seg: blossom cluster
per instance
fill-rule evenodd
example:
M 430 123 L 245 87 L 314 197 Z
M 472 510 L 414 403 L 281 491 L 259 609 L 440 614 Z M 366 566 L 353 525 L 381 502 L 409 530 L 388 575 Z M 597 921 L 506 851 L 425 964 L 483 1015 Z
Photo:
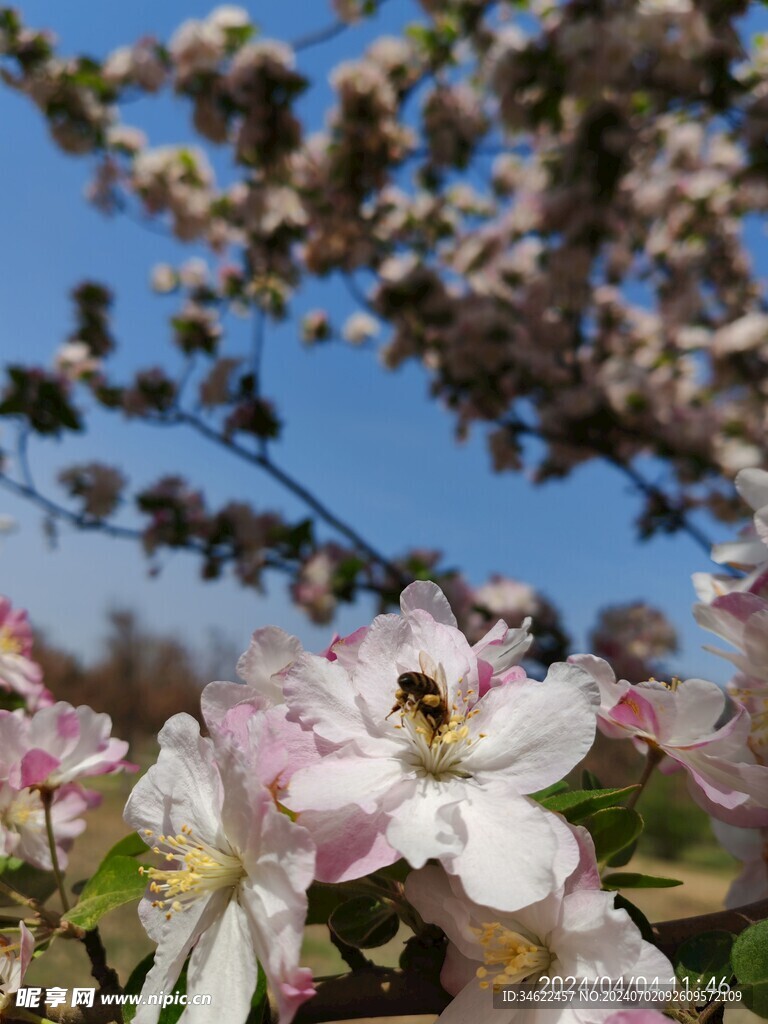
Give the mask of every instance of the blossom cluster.
M 0 862 L 10 858 L 44 871 L 58 872 L 66 867 L 68 850 L 86 827 L 84 813 L 100 805 L 101 795 L 83 787 L 82 780 L 135 767 L 125 760 L 128 744 L 111 737 L 111 718 L 86 706 L 75 707 L 63 701 L 56 701 L 44 684 L 42 668 L 33 658 L 33 638 L 26 612 L 13 608 L 9 599 L 0 596 Z M 35 948 L 35 935 L 21 922 L 19 931 L 10 934 L 0 933 L 0 1019 L 20 985 Z
M 731 902 L 766 886 L 763 835 L 768 826 L 768 776 L 756 690 L 765 681 L 759 659 L 765 620 L 732 615 L 733 598 L 762 601 L 756 581 L 766 573 L 760 564 L 740 587 L 735 582 L 696 613 L 742 648 L 730 696 L 705 679 L 618 681 L 607 661 L 585 653 L 551 665 L 543 681 L 530 678 L 522 663 L 533 648 L 531 596 L 496 579 L 483 593 L 484 608 L 505 606 L 512 615 L 467 638 L 444 592 L 434 582 L 413 582 L 400 595 L 400 613 L 380 615 L 348 636 L 334 636 L 322 654 L 306 652 L 298 639 L 273 626 L 257 629 L 237 665 L 240 682 L 212 681 L 200 695 L 204 733 L 190 715 L 175 714 L 159 732 L 160 757 L 133 788 L 124 816 L 157 858 L 135 868 L 148 884 L 138 914 L 158 949 L 143 982 L 143 997 L 172 991 L 186 962 L 187 991 L 206 991 L 234 1022 L 247 1020 L 261 967 L 283 1024 L 315 993 L 311 972 L 300 964 L 303 933 L 314 883 L 353 894 L 362 881 L 417 933 L 430 928 L 446 937 L 440 982 L 452 999 L 440 1019 L 448 1024 L 486 1017 L 494 987 L 556 976 L 672 979 L 675 969 L 616 902 L 604 872 L 611 857 L 589 830 L 549 796 L 592 747 L 597 726 L 611 738 L 630 740 L 646 754 L 648 770 L 686 771 L 692 797 L 716 819 L 716 833 L 747 864 L 731 893 Z M 125 743 L 111 737 L 109 716 L 52 700 L 34 660 L 27 617 L 2 602 L 2 679 L 7 696 L 21 706 L 0 711 L 0 854 L 58 874 L 95 798 L 80 781 L 127 768 Z M 7 1005 L 23 978 L 36 937 L 24 927 L 0 947 L 0 992 Z M 724 552 L 745 562 L 765 534 L 768 474 L 741 476 L 740 487 L 756 507 L 756 534 Z M 646 639 L 634 654 L 667 650 L 668 638 L 656 617 L 637 614 L 618 624 Z M 160 1005 L 144 999 L 136 1013 L 137 1024 L 157 1024 Z M 589 801 L 622 798 L 624 790 L 567 795 Z M 698 580 L 699 591 L 715 594 L 724 584 L 714 577 Z M 560 1024 L 581 1020 L 574 1009 L 559 1007 Z M 613 807 L 612 813 L 632 817 L 631 807 Z M 749 641 L 738 632 L 749 623 Z M 608 1006 L 595 1019 L 611 1018 Z
M 753 520 L 737 540 L 717 545 L 713 551 L 713 560 L 741 571 L 741 575 L 699 574 L 694 575 L 694 584 L 699 601 L 693 609 L 698 623 L 735 649 L 730 651 L 709 647 L 711 651 L 729 660 L 737 670 L 727 686 L 731 696 L 746 713 L 748 724 L 741 727 L 755 765 L 768 766 L 768 602 L 768 473 L 760 470 L 744 470 L 736 477 L 736 488 L 753 510 Z M 715 832 L 725 848 L 744 863 L 742 874 L 734 883 L 729 894 L 729 905 L 736 906 L 750 899 L 768 896 L 768 818 L 760 831 L 730 828 L 719 821 L 714 824 Z
M 736 511 L 719 478 L 764 463 L 766 316 L 744 243 L 742 221 L 767 209 L 763 146 L 768 65 L 762 36 L 743 41 L 736 21 L 743 4 L 722 11 L 689 2 L 641 3 L 624 0 L 596 13 L 576 2 L 501 6 L 483 3 L 422 4 L 422 19 L 401 36 L 383 36 L 330 73 L 333 101 L 321 126 L 304 124 L 296 103 L 310 83 L 300 69 L 302 44 L 261 38 L 246 9 L 228 4 L 181 25 L 166 42 L 144 37 L 98 60 L 59 56 L 51 33 L 31 29 L 8 7 L 0 15 L 0 56 L 5 84 L 27 96 L 46 118 L 56 143 L 69 153 L 96 153 L 99 163 L 89 196 L 101 209 L 161 221 L 181 241 L 206 245 L 216 266 L 194 273 L 163 266 L 154 275 L 159 292 L 184 290 L 184 301 L 171 320 L 172 343 L 187 356 L 217 361 L 213 370 L 200 370 L 200 386 L 221 414 L 226 438 L 243 431 L 264 441 L 279 430 L 279 415 L 246 385 L 251 372 L 227 346 L 221 316 L 228 308 L 276 320 L 286 315 L 305 278 L 337 271 L 348 279 L 357 306 L 337 333 L 323 310 L 306 313 L 299 331 L 309 343 L 337 337 L 377 351 L 386 367 L 417 359 L 431 378 L 431 392 L 453 411 L 459 436 L 480 424 L 498 471 L 534 467 L 536 480 L 562 476 L 591 458 L 624 464 L 648 452 L 667 460 L 678 489 L 665 503 L 650 491 L 639 524 L 645 533 L 679 528 L 682 514 L 702 504 L 726 519 Z M 107 379 L 96 321 L 70 338 L 56 356 L 58 373 L 91 388 L 104 406 L 155 420 L 175 404 L 175 380 L 148 367 L 130 387 Z M 152 147 L 142 131 L 120 121 L 125 101 L 171 89 L 190 105 L 197 142 Z M 210 147 L 230 147 L 237 176 L 227 184 L 217 182 Z M 344 2 L 335 8 L 343 22 L 365 16 L 371 5 Z M 472 185 L 457 175 L 470 166 Z
M 32 632 L 25 611 L 15 610 L 7 598 L 0 597 L 0 857 L 15 857 L 44 870 L 52 870 L 52 857 L 47 837 L 46 805 L 48 801 L 59 865 L 66 866 L 66 852 L 85 827 L 83 812 L 99 804 L 99 794 L 83 789 L 79 780 L 127 768 L 127 743 L 111 738 L 111 721 L 107 715 L 98 714 L 86 706 L 75 708 L 65 702 L 57 702 L 44 684 L 41 666 L 32 659 Z
M 212 682 L 202 691 L 201 706 L 207 737 L 187 715 L 174 716 L 160 734 L 161 758 L 132 791 L 125 818 L 163 859 L 163 867 L 146 869 L 151 883 L 139 914 L 158 947 L 155 965 L 145 981 L 144 994 L 170 989 L 188 955 L 187 985 L 218 992 L 223 978 L 236 978 L 241 988 L 225 997 L 235 1019 L 244 1019 L 261 961 L 284 1024 L 314 989 L 298 958 L 311 880 L 343 887 L 364 877 L 373 885 L 396 863 L 408 874 L 400 898 L 448 936 L 441 983 L 454 998 L 440 1019 L 448 1022 L 485 1019 L 493 987 L 555 975 L 673 977 L 673 968 L 602 887 L 601 868 L 590 834 L 534 798 L 560 781 L 590 749 L 597 724 L 610 735 L 631 738 L 669 768 L 687 771 L 693 796 L 719 819 L 757 827 L 768 819 L 767 769 L 755 763 L 746 744 L 750 714 L 734 702 L 727 725 L 717 728 L 727 697 L 706 681 L 618 683 L 606 662 L 587 654 L 551 666 L 544 681 L 532 680 L 520 663 L 531 645 L 530 620 L 515 628 L 500 620 L 473 644 L 463 635 L 444 593 L 433 583 L 413 583 L 402 592 L 399 614 L 382 615 L 344 638 L 337 635 L 322 654 L 307 653 L 297 639 L 274 627 L 258 628 L 237 666 L 241 682 Z M 155 1024 L 156 1013 L 142 1008 L 138 1024 Z M 564 1021 L 575 1011 L 559 1009 Z

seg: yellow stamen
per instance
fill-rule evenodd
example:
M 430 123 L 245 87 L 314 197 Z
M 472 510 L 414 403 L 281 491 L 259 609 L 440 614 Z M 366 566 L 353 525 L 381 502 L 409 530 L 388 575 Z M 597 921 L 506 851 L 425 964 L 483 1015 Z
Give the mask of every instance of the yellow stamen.
M 538 977 L 549 968 L 553 958 L 549 949 L 514 931 L 497 922 L 492 922 L 473 929 L 483 949 L 484 966 L 478 967 L 476 974 L 481 988 L 489 987 L 490 982 L 483 980 L 490 977 L 494 986 L 514 984 L 518 984 L 529 978 Z
M 158 845 L 153 847 L 153 852 L 164 857 L 166 862 L 177 862 L 179 867 L 167 870 L 152 867 L 138 869 L 150 879 L 149 891 L 160 896 L 152 905 L 163 910 L 169 909 L 166 917 L 170 918 L 173 912 L 185 909 L 188 904 L 201 895 L 223 888 L 235 888 L 246 874 L 241 861 L 235 854 L 222 852 L 204 842 L 195 840 L 191 827 L 184 825 L 176 836 L 158 836 Z M 146 829 L 145 834 L 153 834 Z

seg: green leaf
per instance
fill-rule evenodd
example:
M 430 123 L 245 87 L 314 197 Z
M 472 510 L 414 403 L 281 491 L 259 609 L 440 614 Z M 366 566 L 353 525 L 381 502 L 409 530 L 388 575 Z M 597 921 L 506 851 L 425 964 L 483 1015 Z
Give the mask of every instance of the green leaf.
M 135 857 L 147 853 L 148 848 L 146 844 L 137 833 L 134 832 L 129 834 L 112 846 L 105 856 L 102 861 L 102 865 L 115 856 Z
M 612 873 L 603 877 L 602 881 L 604 889 L 615 890 L 626 888 L 665 888 L 677 886 L 683 884 L 680 880 L 631 872 Z
M 604 861 L 629 845 L 642 833 L 643 823 L 642 818 L 635 810 L 624 807 L 609 807 L 599 810 L 590 816 L 584 823 L 591 834 L 594 842 L 598 862 Z
M 737 937 L 734 943 L 731 956 L 731 961 L 743 998 L 743 1005 L 762 1017 L 768 1018 L 768 921 L 764 920 L 750 926 Z
M 548 787 L 533 794 L 531 794 L 531 798 L 536 800 L 541 803 L 548 798 L 567 792 L 569 788 L 568 783 L 563 780 L 553 784 Z
M 245 1024 L 269 1024 L 270 1016 L 266 976 L 260 963 L 258 963 L 258 976 L 256 989 L 251 1001 L 251 1008 Z
M 732 977 L 731 952 L 735 938 L 730 932 L 719 930 L 703 933 L 689 938 L 678 948 L 674 959 L 676 976 L 683 982 L 687 982 L 690 988 L 701 988 L 711 984 L 719 985 L 728 981 Z
M 624 909 L 628 915 L 641 933 L 643 939 L 648 942 L 654 943 L 654 936 L 652 928 L 642 911 L 622 895 L 617 893 L 614 898 L 614 905 L 616 909 Z
M 623 867 L 629 863 L 636 851 L 638 844 L 638 839 L 636 839 L 626 847 L 610 857 L 606 862 L 606 866 L 612 868 Z
M 568 821 L 574 823 L 580 821 L 599 810 L 622 804 L 638 786 L 634 785 L 628 787 L 612 789 L 578 790 L 546 797 L 541 801 L 543 806 L 548 809 L 564 815 Z
M 362 949 L 374 948 L 386 944 L 396 935 L 399 927 L 399 918 L 392 905 L 374 897 L 360 896 L 344 902 L 334 909 L 330 916 L 328 923 L 331 930 L 340 940 L 350 946 Z
M 587 790 L 598 790 L 603 788 L 599 778 L 592 772 L 586 769 L 582 770 L 581 783 L 582 789 Z
M 115 908 L 143 897 L 147 884 L 145 877 L 139 873 L 139 867 L 133 857 L 117 855 L 105 861 L 84 887 L 79 903 L 64 915 L 64 919 L 87 930 L 94 928 L 102 916 Z
M 36 868 L 16 858 L 9 858 L 0 858 L 0 878 L 8 885 L 26 897 L 34 899 L 42 903 L 56 890 L 56 882 L 51 872 Z M 4 906 L 16 905 L 10 897 L 0 896 Z

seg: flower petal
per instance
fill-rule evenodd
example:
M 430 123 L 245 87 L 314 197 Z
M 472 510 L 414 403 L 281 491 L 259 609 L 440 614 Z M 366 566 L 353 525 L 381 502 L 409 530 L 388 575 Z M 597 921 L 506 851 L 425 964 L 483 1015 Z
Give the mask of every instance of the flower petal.
M 467 840 L 463 850 L 452 858 L 443 861 L 447 871 L 458 876 L 469 898 L 476 903 L 511 912 L 542 899 L 563 884 L 579 863 L 579 847 L 567 824 L 558 817 L 525 798 L 507 797 L 497 790 L 467 787 L 467 798 L 459 806 L 458 812 L 465 826 Z
M 463 780 L 438 780 L 427 776 L 419 778 L 403 780 L 388 796 L 384 806 L 392 814 L 386 833 L 388 843 L 415 868 L 421 868 L 428 859 L 449 857 L 457 853 L 463 848 L 465 840 L 461 823 L 451 812 L 465 796 L 467 787 Z
M 180 974 L 188 953 L 203 931 L 213 923 L 224 908 L 226 894 L 220 891 L 208 899 L 200 899 L 189 905 L 184 911 L 172 914 L 169 919 L 163 910 L 153 906 L 146 898 L 139 905 L 139 915 L 146 931 L 158 945 L 154 957 L 154 964 L 145 979 L 141 994 L 142 1000 L 134 1019 L 137 1024 L 156 1024 L 163 1006 L 147 1004 L 147 997 L 172 990 Z
M 323 811 L 335 810 L 354 803 L 368 813 L 376 812 L 381 799 L 402 777 L 403 771 L 400 762 L 392 758 L 361 757 L 353 748 L 349 748 L 329 754 L 315 765 L 298 771 L 291 778 L 285 800 L 286 806 L 296 811 L 312 810 Z
M 211 1006 L 188 1005 L 180 1019 L 183 1024 L 210 1024 L 225 1012 L 228 1024 L 242 1024 L 248 1016 L 252 996 L 256 986 L 258 968 L 246 914 L 233 896 L 229 901 L 223 913 L 204 931 L 192 952 L 187 975 L 187 989 L 190 996 L 207 994 L 211 996 Z
M 469 723 L 475 740 L 463 763 L 466 770 L 483 776 L 503 774 L 504 779 L 519 793 L 531 793 L 561 779 L 589 750 L 594 740 L 598 691 L 590 675 L 576 666 L 561 663 L 552 666 L 544 682 L 528 680 L 491 688 L 475 707 L 478 713 Z
M 457 628 L 457 621 L 448 601 L 444 594 L 436 583 L 429 581 L 417 581 L 404 588 L 400 598 L 400 605 L 403 615 L 408 615 L 418 609 L 428 612 L 436 622 Z
M 332 742 L 341 743 L 366 735 L 366 727 L 356 701 L 349 675 L 339 662 L 330 662 L 325 658 L 304 654 L 294 663 L 284 681 L 283 690 L 286 702 L 290 708 L 289 719 L 300 722 L 304 729 L 312 728 L 318 735 Z

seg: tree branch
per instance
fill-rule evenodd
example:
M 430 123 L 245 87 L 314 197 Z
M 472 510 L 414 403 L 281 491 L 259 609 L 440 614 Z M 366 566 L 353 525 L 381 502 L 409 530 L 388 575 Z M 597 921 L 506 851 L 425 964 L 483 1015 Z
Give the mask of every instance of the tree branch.
M 295 52 L 303 51 L 331 40 L 342 34 L 352 26 L 349 22 L 338 19 L 322 28 L 310 32 L 296 39 L 290 45 Z M 371 15 L 377 14 L 387 0 L 379 0 Z
M 759 901 L 732 909 L 686 918 L 663 921 L 652 926 L 656 944 L 666 955 L 671 956 L 684 941 L 693 936 L 711 930 L 725 930 L 737 934 L 759 921 L 768 919 L 768 899 Z
M 392 1016 L 440 1013 L 452 999 L 441 987 L 438 980 L 413 971 L 372 967 L 323 982 L 318 986 L 317 995 L 300 1008 L 295 1019 L 297 1024 L 320 1024 L 324 1021 L 354 1019 L 377 1016 Z M 768 919 L 768 898 L 746 906 L 685 919 L 679 919 L 660 922 L 653 926 L 656 945 L 670 957 L 686 939 L 709 930 L 724 929 L 737 934 L 759 920 Z
M 676 507 L 672 499 L 660 488 L 648 481 L 634 465 L 617 457 L 596 439 L 588 442 L 581 442 L 571 436 L 565 437 L 526 423 L 517 418 L 501 423 L 515 435 L 525 435 L 535 437 L 548 443 L 563 444 L 591 452 L 595 456 L 603 459 L 629 479 L 637 490 L 656 501 L 669 514 L 679 529 L 686 533 L 707 555 L 710 560 L 713 541 L 704 532 L 691 521 L 684 509 Z M 724 571 L 732 575 L 737 574 L 729 566 L 723 566 Z
M 393 582 L 398 582 L 404 586 L 411 582 L 400 569 L 369 543 L 352 527 L 333 512 L 306 487 L 281 468 L 265 452 L 255 452 L 226 437 L 193 414 L 180 411 L 174 414 L 174 420 L 184 423 L 211 442 L 235 455 L 242 460 L 259 467 L 316 513 L 324 522 L 348 540 L 371 560 L 385 570 L 392 578 Z
M 381 1015 L 392 1016 L 433 1013 L 438 1015 L 452 1000 L 436 979 L 427 978 L 416 972 L 374 967 L 356 972 L 320 984 L 314 997 L 300 1008 L 295 1018 L 296 1024 L 317 1024 L 332 1020 L 348 1020 Z

